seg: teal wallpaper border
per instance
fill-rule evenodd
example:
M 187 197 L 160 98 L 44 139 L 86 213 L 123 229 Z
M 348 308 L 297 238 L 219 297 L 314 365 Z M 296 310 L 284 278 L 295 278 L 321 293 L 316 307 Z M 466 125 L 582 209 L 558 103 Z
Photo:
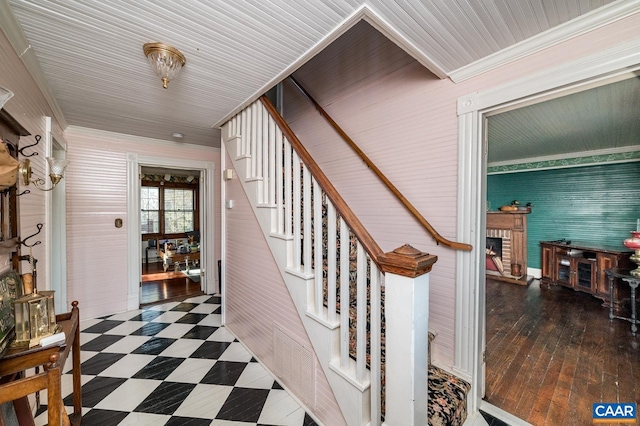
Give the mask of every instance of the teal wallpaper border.
M 578 167 L 626 162 L 633 161 L 640 161 L 640 151 L 631 151 L 633 152 L 614 153 L 608 154 L 550 160 L 529 162 L 508 165 L 494 166 L 487 167 L 487 174 L 492 174 L 509 173 L 570 167 Z

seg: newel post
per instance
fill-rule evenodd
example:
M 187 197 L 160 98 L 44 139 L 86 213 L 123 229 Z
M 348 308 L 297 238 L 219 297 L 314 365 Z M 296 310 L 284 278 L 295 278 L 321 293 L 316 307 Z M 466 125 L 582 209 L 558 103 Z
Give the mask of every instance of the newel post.
M 385 274 L 386 364 L 386 404 L 385 425 L 420 426 L 428 424 L 427 414 L 428 344 L 429 288 L 429 273 L 433 265 L 437 260 L 437 256 L 422 252 L 407 244 L 379 257 L 379 263 Z

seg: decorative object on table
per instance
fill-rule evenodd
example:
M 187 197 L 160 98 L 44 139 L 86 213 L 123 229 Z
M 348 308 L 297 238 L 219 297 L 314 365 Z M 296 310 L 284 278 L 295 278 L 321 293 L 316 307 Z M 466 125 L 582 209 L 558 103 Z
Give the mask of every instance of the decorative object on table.
M 21 290 L 19 274 L 15 270 L 11 270 L 0 276 L 0 355 L 4 355 L 15 335 L 15 319 L 13 307 L 13 301 L 22 295 Z
M 624 240 L 623 243 L 628 248 L 635 250 L 634 254 L 630 256 L 631 261 L 632 261 L 638 265 L 636 269 L 631 271 L 630 274 L 635 277 L 640 277 L 640 219 L 638 219 L 637 227 L 637 231 L 631 231 L 632 237 Z
M 30 251 L 28 257 L 31 268 L 32 293 L 25 295 L 14 300 L 15 325 L 15 340 L 12 346 L 22 347 L 23 346 L 33 347 L 39 344 L 42 338 L 52 335 L 59 331 L 56 322 L 54 298 L 54 291 L 38 291 L 37 286 L 37 275 L 35 265 L 37 261 L 33 257 L 32 250 L 32 246 L 29 246 Z

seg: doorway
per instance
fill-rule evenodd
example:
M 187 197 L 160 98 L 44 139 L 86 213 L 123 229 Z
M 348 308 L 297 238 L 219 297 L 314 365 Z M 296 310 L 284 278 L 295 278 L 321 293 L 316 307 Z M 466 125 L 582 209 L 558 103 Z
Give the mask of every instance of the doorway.
M 204 294 L 201 281 L 200 255 L 201 251 L 200 226 L 201 219 L 200 188 L 200 171 L 196 170 L 163 168 L 142 166 L 140 175 L 141 241 L 144 252 L 142 257 L 141 276 L 140 307 Z
M 544 70 L 536 74 L 510 82 L 504 85 L 459 98 L 458 106 L 459 136 L 459 169 L 462 173 L 458 189 L 458 218 L 459 230 L 458 239 L 471 242 L 473 246 L 484 248 L 468 253 L 457 253 L 456 350 L 454 369 L 471 380 L 472 389 L 468 399 L 470 414 L 482 409 L 499 417 L 506 413 L 483 401 L 486 365 L 483 360 L 486 343 L 485 325 L 486 321 L 485 254 L 484 250 L 486 233 L 486 160 L 484 156 L 483 141 L 486 134 L 486 114 L 509 105 L 514 108 L 545 96 L 581 91 L 594 84 L 603 85 L 606 81 L 613 81 L 636 76 L 640 66 L 640 53 L 635 45 L 618 46 L 572 63 Z M 521 420 L 505 418 L 512 424 L 521 424 Z

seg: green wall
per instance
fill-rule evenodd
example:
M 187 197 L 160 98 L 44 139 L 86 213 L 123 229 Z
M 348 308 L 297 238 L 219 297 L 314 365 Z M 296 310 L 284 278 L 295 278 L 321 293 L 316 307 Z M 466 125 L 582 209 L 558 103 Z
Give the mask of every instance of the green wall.
M 628 163 L 493 175 L 487 176 L 487 205 L 491 211 L 497 211 L 499 207 L 518 199 L 524 206 L 528 202 L 532 203 L 532 212 L 527 216 L 528 234 L 528 267 L 540 268 L 540 241 L 564 239 L 589 243 L 610 245 L 623 249 L 622 241 L 630 236 L 629 231 L 636 229 L 636 221 L 640 216 L 640 162 Z

